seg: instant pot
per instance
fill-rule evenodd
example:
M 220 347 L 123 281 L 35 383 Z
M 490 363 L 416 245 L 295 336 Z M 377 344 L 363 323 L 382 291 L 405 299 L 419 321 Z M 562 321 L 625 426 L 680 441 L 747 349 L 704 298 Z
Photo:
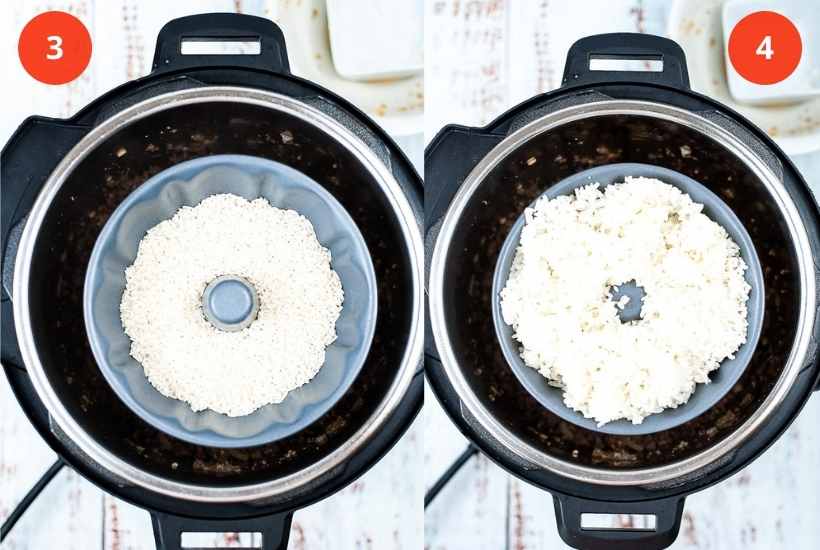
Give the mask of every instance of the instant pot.
M 481 451 L 512 474 L 552 493 L 560 536 L 573 548 L 665 548 L 677 538 L 686 496 L 729 477 L 760 454 L 784 432 L 817 387 L 818 281 L 820 250 L 818 209 L 810 190 L 789 159 L 765 133 L 732 110 L 690 89 L 684 54 L 676 43 L 656 36 L 620 33 L 593 36 L 578 41 L 570 48 L 560 89 L 529 99 L 482 128 L 448 125 L 430 142 L 425 155 L 425 208 L 429 295 L 425 362 L 428 381 L 453 422 Z M 493 328 L 492 281 L 500 250 L 516 219 L 533 199 L 558 182 L 580 171 L 616 163 L 643 163 L 672 170 L 698 181 L 726 203 L 751 237 L 762 268 L 765 292 L 761 333 L 745 371 L 729 391 L 705 412 L 678 426 L 648 434 L 621 436 L 574 424 L 545 408 L 522 386 L 505 359 Z M 654 527 L 643 531 L 584 527 L 583 514 L 644 514 L 654 516 Z M 629 61 L 628 70 L 591 70 L 590 61 Z M 646 61 L 661 62 L 662 70 L 647 71 Z
M 264 549 L 285 548 L 293 511 L 339 490 L 366 471 L 397 441 L 419 409 L 422 401 L 422 184 L 409 162 L 387 135 L 353 105 L 321 87 L 290 74 L 283 34 L 270 20 L 237 14 L 204 14 L 173 20 L 159 32 L 151 74 L 106 93 L 68 120 L 28 117 L 2 151 L 2 363 L 11 387 L 32 424 L 64 461 L 104 490 L 150 511 L 158 548 L 180 548 L 182 531 L 262 532 Z M 193 158 L 220 154 L 250 155 L 287 165 L 320 183 L 349 213 L 364 237 L 375 270 L 378 295 L 378 317 L 370 351 L 360 373 L 344 396 L 324 416 L 295 434 L 265 445 L 241 448 L 206 447 L 177 439 L 149 425 L 120 401 L 99 370 L 89 345 L 83 318 L 83 285 L 90 254 L 102 227 L 119 204 L 138 186 L 164 169 Z M 258 41 L 259 55 L 183 55 L 181 43 L 187 41 Z

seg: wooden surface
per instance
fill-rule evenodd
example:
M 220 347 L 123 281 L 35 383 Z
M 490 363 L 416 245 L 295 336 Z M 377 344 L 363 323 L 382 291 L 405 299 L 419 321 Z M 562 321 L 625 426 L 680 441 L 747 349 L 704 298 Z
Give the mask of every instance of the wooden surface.
M 425 128 L 428 141 L 444 123 L 483 125 L 519 101 L 559 86 L 567 49 L 576 38 L 594 33 L 623 31 L 665 34 L 667 12 L 671 3 L 666 0 L 537 0 L 522 2 L 515 0 L 435 0 L 428 2 L 425 21 L 426 61 L 426 94 Z M 747 550 L 807 550 L 820 548 L 820 532 L 817 521 L 820 503 L 820 394 L 814 396 L 792 427 L 764 455 L 739 474 L 687 499 L 681 532 L 673 549 Z M 425 547 L 430 550 L 541 550 L 567 548 L 557 535 L 551 495 L 511 477 L 482 456 L 467 463 L 425 514 Z M 428 390 L 424 411 L 424 475 L 428 487 L 467 445 Z M 820 191 L 820 154 L 794 158 L 815 192 Z M 691 0 L 692 9 L 697 9 L 697 0 Z
M 3 74 L 0 140 L 3 144 L 26 115 L 35 114 L 67 118 L 91 100 L 123 82 L 146 74 L 150 69 L 155 37 L 160 27 L 172 17 L 211 11 L 238 11 L 266 16 L 276 9 L 275 1 L 249 0 L 135 0 L 37 1 L 7 0 L 0 3 L 0 68 Z M 296 550 L 399 549 L 422 548 L 422 514 L 420 506 L 423 491 L 421 465 L 416 459 L 422 452 L 420 420 L 381 462 L 350 486 L 330 498 L 295 514 L 289 548 Z M 154 548 L 148 513 L 106 494 L 69 469 L 64 469 L 30 508 L 3 545 L 3 550 L 144 550 Z M 23 25 L 34 15 L 52 9 L 67 11 L 79 17 L 89 29 L 95 45 L 91 65 L 79 79 L 67 85 L 52 87 L 37 83 L 24 72 L 17 61 L 16 42 Z M 0 521 L 5 519 L 17 502 L 56 458 L 28 423 L 4 379 L 0 376 Z M 190 544 L 236 547 L 254 543 L 247 537 L 220 534 L 195 538 Z M 416 163 L 421 163 L 422 136 L 401 138 L 401 143 Z

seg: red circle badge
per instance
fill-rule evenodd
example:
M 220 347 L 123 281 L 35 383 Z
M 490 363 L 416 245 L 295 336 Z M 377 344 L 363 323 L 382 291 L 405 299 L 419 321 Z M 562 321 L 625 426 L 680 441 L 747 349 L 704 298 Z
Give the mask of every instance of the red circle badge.
M 798 66 L 802 53 L 802 41 L 797 28 L 786 16 L 770 11 L 760 11 L 751 14 L 740 20 L 731 31 L 728 43 L 729 59 L 735 70 L 745 79 L 757 84 L 774 84 L 787 78 Z
M 18 54 L 23 67 L 32 77 L 41 82 L 54 85 L 67 83 L 77 78 L 86 68 L 90 60 L 92 49 L 91 38 L 87 29 L 79 19 L 68 13 L 57 11 L 49 11 L 36 16 L 26 24 L 20 36 L 18 44 Z

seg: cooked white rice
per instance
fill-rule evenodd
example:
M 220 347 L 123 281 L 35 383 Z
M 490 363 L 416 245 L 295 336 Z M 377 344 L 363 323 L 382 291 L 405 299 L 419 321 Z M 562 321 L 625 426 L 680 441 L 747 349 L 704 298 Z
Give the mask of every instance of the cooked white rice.
M 709 383 L 708 375 L 725 358 L 731 358 L 747 337 L 746 301 L 751 290 L 744 278 L 746 267 L 735 244 L 723 228 L 702 213 L 702 206 L 674 187 L 655 179 L 627 177 L 625 182 L 607 186 L 602 192 L 596 183 L 576 190 L 574 195 L 541 200 L 525 212 L 525 224 L 506 286 L 501 293 L 503 319 L 513 327 L 523 361 L 563 389 L 564 403 L 601 425 L 622 418 L 639 425 L 648 415 L 686 403 L 698 383 Z M 622 324 L 617 312 L 625 303 L 611 300 L 612 288 L 633 280 L 645 290 L 640 320 Z

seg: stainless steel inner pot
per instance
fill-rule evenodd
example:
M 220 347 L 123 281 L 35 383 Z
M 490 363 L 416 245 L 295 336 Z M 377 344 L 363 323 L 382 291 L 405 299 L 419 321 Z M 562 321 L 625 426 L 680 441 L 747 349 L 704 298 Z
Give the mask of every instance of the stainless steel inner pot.
M 405 394 L 420 363 L 423 335 L 420 323 L 422 307 L 422 243 L 416 213 L 386 163 L 358 136 L 331 116 L 304 102 L 279 94 L 242 87 L 210 86 L 171 92 L 144 100 L 113 115 L 96 126 L 65 156 L 47 180 L 28 217 L 16 257 L 13 290 L 16 332 L 22 356 L 37 393 L 60 430 L 89 457 L 117 479 L 166 495 L 203 502 L 239 502 L 271 498 L 308 485 L 341 468 L 347 459 L 367 442 L 391 416 Z M 173 477 L 169 468 L 167 478 L 143 467 L 133 459 L 126 460 L 88 430 L 64 401 L 65 381 L 57 381 L 41 359 L 44 350 L 37 334 L 43 332 L 32 318 L 32 305 L 42 311 L 39 297 L 32 295 L 31 273 L 43 227 L 60 230 L 62 222 L 52 208 L 64 185 L 90 155 L 113 158 L 121 156 L 115 150 L 100 152 L 101 147 L 111 147 L 110 138 L 153 116 L 168 112 L 224 104 L 238 111 L 246 108 L 260 110 L 272 119 L 288 117 L 325 136 L 347 152 L 377 184 L 396 222 L 407 253 L 409 287 L 401 289 L 411 312 L 408 331 L 399 366 L 395 366 L 395 375 L 370 414 L 352 435 L 319 459 L 282 476 L 264 475 L 242 477 L 242 472 L 227 471 L 196 477 L 196 482 Z M 190 146 L 168 147 L 165 163 L 183 160 L 194 150 L 209 151 L 208 135 L 189 135 Z M 271 139 L 271 150 L 274 142 L 299 145 L 301 136 L 230 135 L 236 128 L 213 128 L 242 143 L 252 139 L 255 147 L 264 148 L 266 139 Z M 145 146 L 163 147 L 161 134 L 174 128 L 151 128 L 158 133 Z M 252 128 L 256 120 L 244 120 L 238 114 L 227 121 Z M 174 444 L 160 438 L 155 445 L 172 453 Z M 331 185 L 358 185 L 356 181 L 339 181 L 344 174 L 332 179 Z M 89 205 L 88 217 L 93 217 L 105 205 Z M 84 274 L 85 266 L 72 266 L 74 279 Z M 113 183 L 106 176 L 103 181 L 91 181 L 88 185 L 106 186 Z M 377 265 L 379 252 L 372 252 Z M 350 212 L 354 218 L 362 213 Z M 239 481 L 230 480 L 234 473 Z
M 472 171 L 458 190 L 440 226 L 430 266 L 429 291 L 431 325 L 435 341 L 446 375 L 460 399 L 465 417 L 471 417 L 509 452 L 529 463 L 568 478 L 591 483 L 618 486 L 647 486 L 672 483 L 720 461 L 754 433 L 779 406 L 805 362 L 812 335 L 816 305 L 814 269 L 808 234 L 794 202 L 778 176 L 749 145 L 724 126 L 705 116 L 651 101 L 597 99 L 592 101 L 559 109 L 527 123 L 510 134 L 487 154 Z M 454 315 L 469 315 L 452 303 L 453 289 L 448 286 L 447 270 L 454 270 L 452 253 L 472 259 L 470 271 L 492 270 L 494 257 L 492 251 L 485 255 L 461 248 L 469 228 L 477 224 L 474 210 L 464 213 L 495 168 L 513 162 L 521 164 L 507 170 L 509 178 L 502 192 L 516 196 L 525 206 L 529 201 L 527 193 L 538 194 L 523 188 L 523 149 L 536 156 L 543 153 L 533 145 L 534 140 L 569 124 L 598 117 L 617 117 L 622 122 L 634 117 L 641 117 L 682 127 L 721 146 L 744 166 L 749 175 L 763 183 L 768 200 L 784 224 L 797 266 L 796 273 L 791 274 L 798 290 L 794 334 L 785 364 L 771 388 L 753 412 L 727 435 L 714 444 L 680 460 L 661 461 L 649 467 L 621 468 L 581 464 L 547 451 L 548 446 L 536 445 L 511 427 L 510 420 L 501 421 L 491 408 L 510 396 L 496 387 L 494 395 L 480 394 L 474 379 L 489 369 L 499 368 L 498 364 L 483 364 L 472 356 L 468 361 L 454 350 L 453 323 L 486 323 L 486 319 L 455 318 Z M 598 145 L 597 158 L 598 163 L 623 161 L 616 150 L 620 146 L 597 135 L 587 136 Z M 504 198 L 505 209 L 497 223 L 510 225 L 517 215 L 508 220 L 512 199 Z M 487 342 L 479 336 L 483 350 L 475 355 L 486 358 L 497 352 L 486 350 L 496 344 Z M 487 247 L 491 236 L 478 234 L 471 237 L 478 247 Z M 485 193 L 480 196 L 484 209 L 494 209 L 493 197 Z M 658 144 L 659 149 L 677 147 L 676 143 Z M 451 249 L 456 233 L 460 238 L 458 248 Z M 481 288 L 484 282 L 471 279 L 469 283 Z M 620 128 L 614 123 L 611 134 L 617 136 Z M 567 159 L 544 159 L 539 162 L 561 162 Z M 710 161 L 706 159 L 700 162 L 705 168 Z M 758 255 L 769 251 L 758 249 Z

